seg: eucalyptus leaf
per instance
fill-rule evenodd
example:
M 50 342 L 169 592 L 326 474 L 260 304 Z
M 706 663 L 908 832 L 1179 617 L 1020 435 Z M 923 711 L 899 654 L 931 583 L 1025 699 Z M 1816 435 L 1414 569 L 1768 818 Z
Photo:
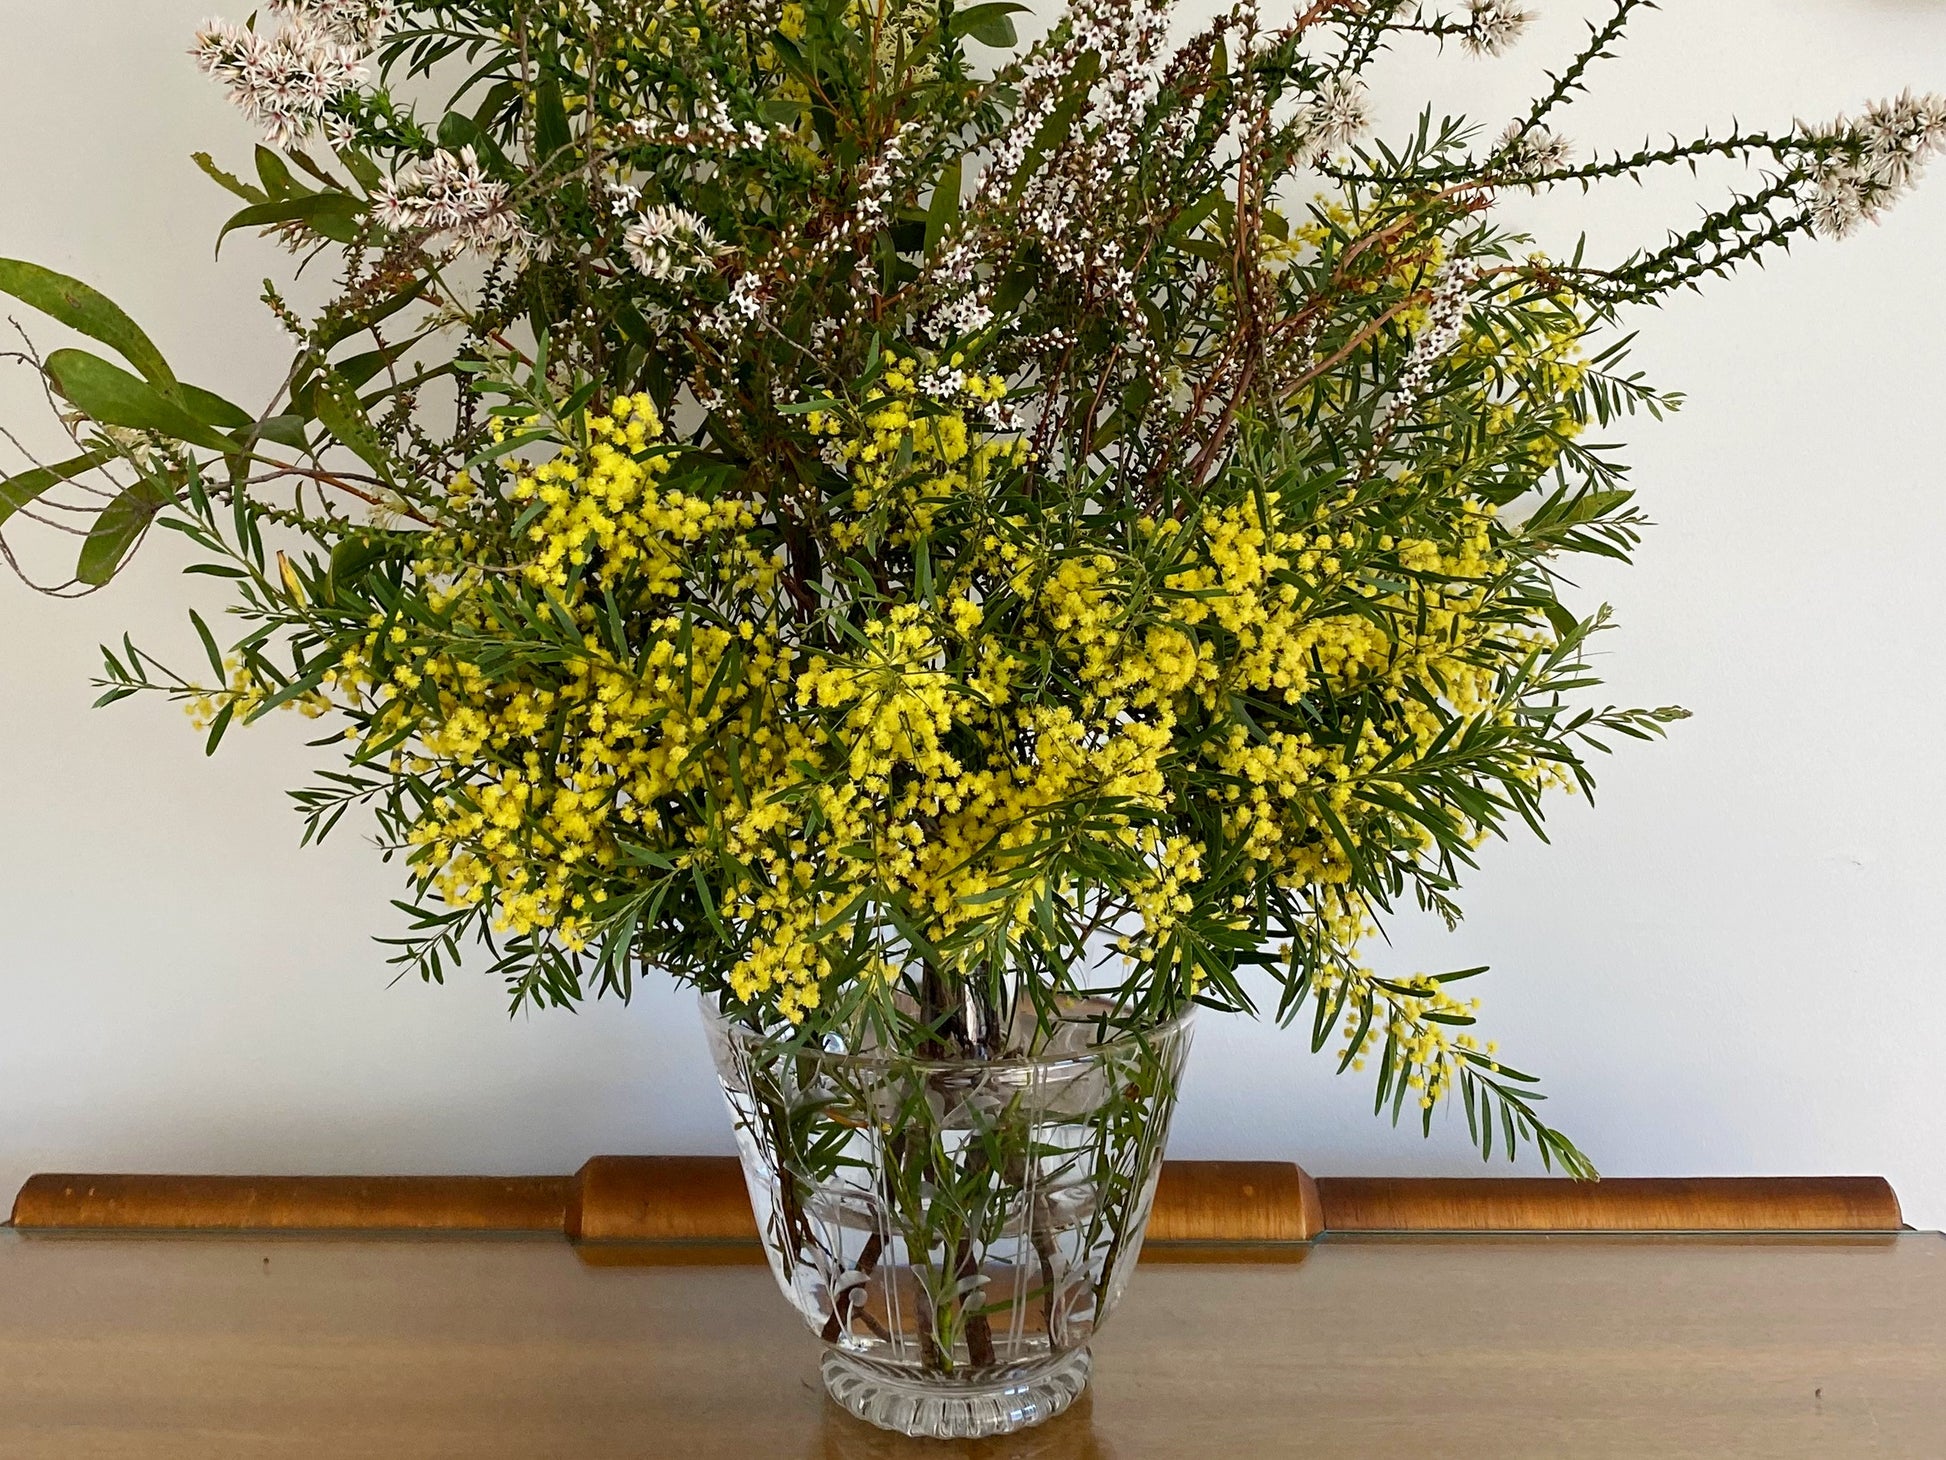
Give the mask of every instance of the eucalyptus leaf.
M 103 585 L 113 577 L 158 513 L 172 503 L 173 497 L 154 480 L 145 477 L 119 495 L 97 518 L 83 544 L 76 573 L 78 581 L 93 586 Z
M 102 358 L 78 349 L 54 351 L 45 362 L 46 375 L 57 392 L 91 419 L 109 425 L 156 432 L 162 436 L 225 453 L 234 452 L 237 445 L 153 387 Z
M 1027 12 L 1030 8 L 1023 4 L 1008 3 L 1004 0 L 988 0 L 988 3 L 978 4 L 953 12 L 951 32 L 998 49 L 1012 48 L 1019 43 L 1017 33 L 1010 16 Z
M 109 454 L 101 451 L 91 451 L 55 465 L 37 468 L 0 480 L 0 524 L 22 507 L 35 500 L 53 487 L 99 466 L 109 459 Z
M 319 192 L 301 196 L 275 200 L 246 207 L 227 220 L 217 236 L 216 251 L 219 256 L 223 242 L 231 233 L 240 229 L 272 227 L 289 223 L 303 223 L 323 236 L 338 241 L 350 241 L 356 234 L 357 219 L 366 209 L 361 201 L 344 192 Z
M 73 329 L 115 350 L 149 381 L 165 386 L 174 384 L 174 376 L 158 349 L 123 310 L 97 291 L 78 280 L 25 261 L 0 258 L 0 289 Z
M 260 203 L 268 201 L 268 195 L 261 189 L 246 183 L 217 165 L 209 153 L 200 151 L 192 154 L 192 159 L 203 172 L 226 190 L 250 203 Z

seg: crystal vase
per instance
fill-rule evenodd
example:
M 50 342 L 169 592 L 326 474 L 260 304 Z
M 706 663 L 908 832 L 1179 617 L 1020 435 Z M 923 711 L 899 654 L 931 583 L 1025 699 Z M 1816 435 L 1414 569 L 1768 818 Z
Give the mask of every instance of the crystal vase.
M 1067 1407 L 1088 1383 L 1090 1340 L 1117 1301 L 1138 1258 L 1190 1035 L 1190 1016 L 1131 1032 L 1080 1016 L 1040 1030 L 1034 1057 L 973 1061 L 793 1048 L 727 1020 L 704 1001 L 712 1053 L 731 1109 L 743 1169 L 770 1263 L 782 1291 L 827 1344 L 821 1370 L 827 1391 L 846 1409 L 872 1424 L 916 1436 L 975 1439 L 1039 1424 Z

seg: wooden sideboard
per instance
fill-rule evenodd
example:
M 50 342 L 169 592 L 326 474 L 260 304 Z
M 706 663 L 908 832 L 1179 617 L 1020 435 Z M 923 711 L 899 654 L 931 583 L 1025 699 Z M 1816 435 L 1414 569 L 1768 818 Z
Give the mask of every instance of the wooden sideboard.
M 1936 1234 L 1323 1236 L 1287 1262 L 1146 1266 L 1095 1344 L 1095 1383 L 1074 1409 L 1036 1432 L 975 1445 L 912 1441 L 867 1429 L 822 1396 L 815 1343 L 762 1267 L 588 1262 L 559 1239 L 479 1235 L 0 1235 L 0 1455 L 10 1460 L 640 1460 L 960 1460 L 1322 1460 L 1727 1457 L 1924 1457 L 1946 1456 L 1946 1240 Z

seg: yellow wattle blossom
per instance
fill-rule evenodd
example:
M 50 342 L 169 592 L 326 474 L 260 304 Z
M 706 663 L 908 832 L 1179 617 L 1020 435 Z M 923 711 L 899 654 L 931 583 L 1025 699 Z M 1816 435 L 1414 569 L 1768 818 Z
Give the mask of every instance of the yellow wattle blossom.
M 850 487 L 845 518 L 834 525 L 834 540 L 841 549 L 860 546 L 878 529 L 895 542 L 909 543 L 927 534 L 941 506 L 981 491 L 989 473 L 1025 462 L 1028 451 L 1026 441 L 985 432 L 968 418 L 968 411 L 998 402 L 1006 393 L 1005 379 L 952 369 L 956 388 L 945 402 L 926 394 L 917 358 L 893 356 L 879 381 L 867 389 L 863 409 L 855 419 L 817 410 L 806 417 L 813 433 L 829 437 L 835 457 L 844 466 Z

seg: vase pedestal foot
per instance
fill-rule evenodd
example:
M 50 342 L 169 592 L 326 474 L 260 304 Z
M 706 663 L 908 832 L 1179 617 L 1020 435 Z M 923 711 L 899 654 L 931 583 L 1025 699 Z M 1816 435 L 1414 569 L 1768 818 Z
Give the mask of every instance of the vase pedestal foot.
M 1087 1385 L 1092 1361 L 1084 1347 L 1050 1361 L 1047 1365 L 991 1382 L 958 1382 L 946 1377 L 903 1377 L 837 1350 L 826 1350 L 821 1364 L 826 1391 L 850 1413 L 875 1426 L 917 1437 L 972 1439 L 1010 1433 L 1043 1423 L 1066 1409 Z

